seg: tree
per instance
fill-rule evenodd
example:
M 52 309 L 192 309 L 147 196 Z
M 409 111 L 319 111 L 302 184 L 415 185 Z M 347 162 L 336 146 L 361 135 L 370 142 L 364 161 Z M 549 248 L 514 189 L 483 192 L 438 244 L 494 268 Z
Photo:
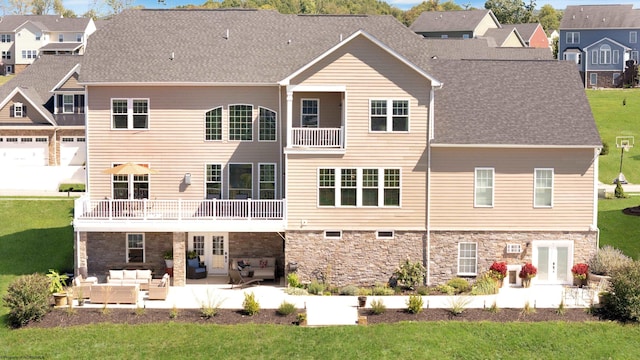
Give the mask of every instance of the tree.
M 54 1 L 52 0 L 32 0 L 31 3 L 31 13 L 34 15 L 45 15 L 49 13 L 54 7 Z
M 451 0 L 441 3 L 437 0 L 431 0 L 427 1 L 424 1 L 420 4 L 415 6 L 408 10 L 403 14 L 402 20 L 405 25 L 409 26 L 419 17 L 422 12 L 429 11 L 444 11 L 463 10 L 463 8 Z
M 11 13 L 19 15 L 23 15 L 28 14 L 28 12 L 31 7 L 31 0 L 7 0 L 8 6 L 8 8 Z
M 111 14 L 118 14 L 124 10 L 125 9 L 131 7 L 133 0 L 105 0 L 106 5 L 112 10 Z
M 554 30 L 558 30 L 561 18 L 562 18 L 562 13 L 553 8 L 553 6 L 549 4 L 545 4 L 540 10 L 538 14 L 538 20 L 547 33 L 548 35 Z
M 499 23 L 504 24 L 508 24 L 529 23 L 535 19 L 533 12 L 535 8 L 535 1 L 531 0 L 527 6 L 523 0 L 487 0 L 485 3 L 485 8 L 491 10 L 496 17 Z

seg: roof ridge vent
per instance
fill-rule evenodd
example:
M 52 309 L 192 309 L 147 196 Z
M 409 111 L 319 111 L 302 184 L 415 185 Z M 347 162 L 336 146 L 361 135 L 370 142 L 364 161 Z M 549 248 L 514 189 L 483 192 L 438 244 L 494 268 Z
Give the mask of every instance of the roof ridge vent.
M 226 32 L 224 38 L 224 39 L 228 40 L 230 35 L 230 32 L 228 28 L 227 27 Z

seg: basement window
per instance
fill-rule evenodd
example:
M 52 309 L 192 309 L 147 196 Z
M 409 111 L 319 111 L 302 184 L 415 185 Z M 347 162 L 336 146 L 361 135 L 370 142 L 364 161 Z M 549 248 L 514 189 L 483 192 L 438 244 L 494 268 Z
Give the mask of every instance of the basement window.
M 324 232 L 324 237 L 327 239 L 341 239 L 342 235 L 342 231 L 336 230 L 328 230 Z
M 376 238 L 379 239 L 393 239 L 394 237 L 394 231 L 390 230 L 381 230 L 376 232 Z

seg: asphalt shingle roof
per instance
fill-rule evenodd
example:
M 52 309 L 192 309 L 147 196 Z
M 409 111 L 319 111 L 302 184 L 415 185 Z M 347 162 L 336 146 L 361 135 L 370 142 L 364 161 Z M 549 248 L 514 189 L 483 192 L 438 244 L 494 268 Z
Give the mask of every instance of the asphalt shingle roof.
M 515 34 L 514 28 L 513 27 L 509 28 L 494 28 L 488 29 L 482 37 L 487 38 L 493 38 L 498 46 L 502 46 L 507 39 L 513 34 Z
M 425 38 L 425 54 L 428 58 L 447 59 L 451 60 L 462 59 L 497 60 L 553 60 L 553 53 L 548 49 L 524 47 L 523 48 L 501 47 L 495 47 L 495 42 L 490 44 L 489 39 L 443 39 Z
M 640 27 L 640 9 L 633 9 L 633 5 L 582 5 L 578 6 L 567 6 L 564 12 L 559 28 L 563 30 L 584 29 L 613 28 L 636 28 Z
M 0 18 L 0 32 L 13 32 L 21 25 L 28 21 L 30 21 L 43 30 L 62 32 L 70 32 L 75 31 L 80 32 L 84 32 L 90 20 L 89 18 L 64 18 L 57 15 L 7 15 Z
M 410 29 L 417 33 L 426 32 L 443 32 L 466 31 L 473 31 L 491 10 L 479 9 L 477 10 L 445 11 L 430 11 L 422 12 L 418 18 L 411 24 Z
M 441 90 L 436 90 L 434 144 L 466 144 L 560 146 L 600 146 L 601 142 L 579 74 L 574 64 L 561 61 L 438 61 L 433 64 L 434 73 L 444 84 Z
M 503 25 L 503 28 L 508 28 L 506 27 L 515 28 L 523 39 L 527 42 L 529 42 L 531 38 L 534 34 L 539 25 L 539 23 L 525 23 L 521 24 L 517 24 Z

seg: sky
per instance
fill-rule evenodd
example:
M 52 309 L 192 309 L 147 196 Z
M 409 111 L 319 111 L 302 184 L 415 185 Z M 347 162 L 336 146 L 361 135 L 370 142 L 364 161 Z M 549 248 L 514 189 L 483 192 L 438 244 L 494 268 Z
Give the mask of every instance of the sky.
M 632 0 L 541 0 L 536 0 L 537 9 L 546 4 L 550 4 L 557 9 L 563 9 L 570 5 L 618 4 L 630 4 L 636 2 Z M 199 5 L 207 0 L 164 0 L 164 5 L 155 0 L 133 0 L 133 6 L 142 5 L 146 8 L 164 8 L 169 9 L 177 6 L 190 4 Z M 63 0 L 65 8 L 73 10 L 76 14 L 81 15 L 93 7 L 95 0 Z M 403 10 L 407 10 L 416 5 L 420 4 L 422 1 L 410 0 L 386 0 L 389 4 L 397 7 Z M 469 5 L 476 8 L 484 8 L 485 0 L 455 0 L 453 1 L 462 6 Z M 442 3 L 447 0 L 441 0 Z M 524 1 L 528 4 L 528 0 Z

